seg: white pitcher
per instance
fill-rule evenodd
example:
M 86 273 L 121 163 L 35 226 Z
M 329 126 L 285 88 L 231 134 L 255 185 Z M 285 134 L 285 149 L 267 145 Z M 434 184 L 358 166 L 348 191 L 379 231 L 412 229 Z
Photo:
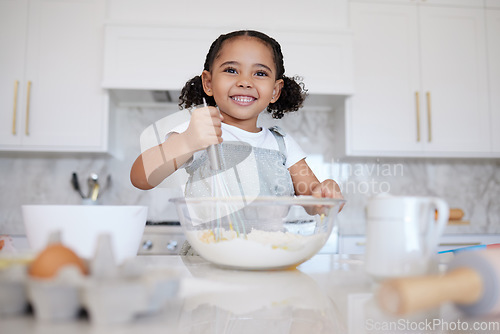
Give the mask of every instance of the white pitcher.
M 367 273 L 377 278 L 399 277 L 424 274 L 428 272 L 430 262 L 437 251 L 438 242 L 448 221 L 449 215 L 449 207 L 444 200 L 432 197 L 397 197 L 383 194 L 370 199 L 366 207 L 367 239 L 365 257 L 365 266 Z

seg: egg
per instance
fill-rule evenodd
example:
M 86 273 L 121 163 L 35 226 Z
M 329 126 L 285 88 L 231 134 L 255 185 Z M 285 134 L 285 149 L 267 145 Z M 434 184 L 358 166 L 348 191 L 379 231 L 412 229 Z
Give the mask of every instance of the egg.
M 59 243 L 55 243 L 48 246 L 38 254 L 31 264 L 28 271 L 30 276 L 40 278 L 50 278 L 56 276 L 59 270 L 68 265 L 75 265 L 83 275 L 88 275 L 88 269 L 86 264 L 83 259 L 78 256 L 73 250 Z

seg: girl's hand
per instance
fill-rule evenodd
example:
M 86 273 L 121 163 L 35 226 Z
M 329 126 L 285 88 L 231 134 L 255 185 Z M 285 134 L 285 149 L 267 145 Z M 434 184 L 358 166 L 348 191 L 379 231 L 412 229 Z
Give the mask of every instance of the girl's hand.
M 337 183 L 331 179 L 328 179 L 320 183 L 305 161 L 305 159 L 304 158 L 289 168 L 290 173 L 294 186 L 296 196 L 303 195 L 311 195 L 320 198 L 324 197 L 338 199 L 344 199 L 339 187 Z M 308 213 L 313 215 L 324 213 L 325 209 L 320 206 L 315 206 L 313 207 L 305 208 Z M 341 210 L 344 204 L 343 202 L 338 210 Z
M 190 122 L 187 130 L 184 132 L 186 140 L 194 152 L 204 149 L 211 145 L 221 143 L 222 141 L 221 134 L 222 136 L 221 123 L 223 117 L 217 108 L 211 106 L 209 107 L 196 108 L 192 113 Z
M 341 192 L 340 188 L 336 182 L 331 179 L 327 179 L 313 187 L 312 192 L 312 196 L 315 197 L 324 197 L 336 199 L 341 199 L 343 200 L 344 198 Z M 344 207 L 345 203 L 340 204 L 339 212 Z
M 312 188 L 312 196 L 315 197 L 324 197 L 338 199 L 344 199 L 344 198 L 337 183 L 333 180 L 332 179 L 328 179 L 316 185 Z

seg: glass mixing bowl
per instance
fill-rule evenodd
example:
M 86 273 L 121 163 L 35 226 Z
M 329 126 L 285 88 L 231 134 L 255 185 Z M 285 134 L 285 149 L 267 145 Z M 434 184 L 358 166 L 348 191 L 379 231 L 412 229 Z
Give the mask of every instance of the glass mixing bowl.
M 176 198 L 170 199 L 176 206 L 181 225 L 189 243 L 203 258 L 219 266 L 240 269 L 254 270 L 283 269 L 294 267 L 314 256 L 326 243 L 335 225 L 335 219 L 344 200 L 306 196 L 296 197 L 260 197 L 254 198 L 236 197 L 216 198 L 212 197 L 194 198 Z

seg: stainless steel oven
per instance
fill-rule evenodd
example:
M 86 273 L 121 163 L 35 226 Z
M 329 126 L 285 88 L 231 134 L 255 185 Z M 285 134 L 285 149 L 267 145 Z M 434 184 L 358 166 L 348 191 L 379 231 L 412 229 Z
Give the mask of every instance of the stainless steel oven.
M 177 255 L 186 239 L 183 233 L 179 222 L 177 221 L 151 222 L 149 220 L 146 224 L 144 232 L 138 252 L 138 255 Z

